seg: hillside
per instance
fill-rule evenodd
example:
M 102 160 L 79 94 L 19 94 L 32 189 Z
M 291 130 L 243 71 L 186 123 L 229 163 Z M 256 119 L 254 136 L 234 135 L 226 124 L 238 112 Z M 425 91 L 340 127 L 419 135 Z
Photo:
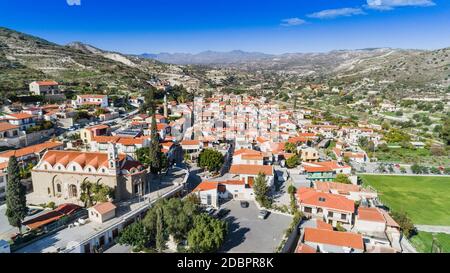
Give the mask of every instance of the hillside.
M 84 45 L 80 43 L 74 43 L 64 46 L 52 43 L 43 39 L 0 27 L 0 70 L 0 90 L 9 93 L 19 93 L 27 88 L 28 83 L 33 80 L 53 79 L 74 90 L 99 91 L 114 92 L 118 90 L 137 90 L 145 88 L 145 82 L 150 76 L 169 71 L 171 66 L 152 60 L 144 59 L 101 50 L 88 45 Z

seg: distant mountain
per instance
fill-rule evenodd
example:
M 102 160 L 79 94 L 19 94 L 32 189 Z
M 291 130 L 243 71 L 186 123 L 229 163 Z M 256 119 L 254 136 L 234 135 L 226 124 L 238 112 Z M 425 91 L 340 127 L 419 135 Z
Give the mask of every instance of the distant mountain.
M 197 54 L 185 53 L 163 53 L 155 54 L 145 53 L 140 55 L 140 57 L 152 59 L 163 62 L 167 63 L 183 65 L 190 64 L 201 64 L 205 65 L 210 64 L 220 64 L 241 63 L 258 60 L 269 59 L 274 57 L 274 55 L 267 54 L 258 52 L 247 52 L 240 50 L 234 50 L 228 52 L 206 51 Z

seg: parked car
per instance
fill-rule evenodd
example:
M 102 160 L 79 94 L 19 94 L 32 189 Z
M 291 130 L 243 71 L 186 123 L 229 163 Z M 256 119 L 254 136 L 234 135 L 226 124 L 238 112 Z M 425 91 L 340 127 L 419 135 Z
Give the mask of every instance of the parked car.
M 241 200 L 240 205 L 242 208 L 246 208 L 249 207 L 249 202 L 245 201 L 242 201 Z
M 216 210 L 212 207 L 207 207 L 205 210 L 205 212 L 209 215 L 215 214 L 214 213 Z
M 266 210 L 261 210 L 258 215 L 258 218 L 261 219 L 265 219 L 267 217 L 268 213 L 268 211 Z
M 220 219 L 221 218 L 222 218 L 229 214 L 230 212 L 230 210 L 228 209 L 223 208 L 225 209 L 220 209 L 215 216 Z

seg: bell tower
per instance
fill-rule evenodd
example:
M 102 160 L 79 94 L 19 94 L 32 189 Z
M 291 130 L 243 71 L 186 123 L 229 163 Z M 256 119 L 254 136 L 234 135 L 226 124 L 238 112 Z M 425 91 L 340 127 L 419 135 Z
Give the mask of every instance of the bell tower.
M 109 143 L 108 148 L 108 169 L 113 170 L 114 170 L 115 173 L 117 169 L 118 155 L 117 149 L 115 144 L 113 143 Z

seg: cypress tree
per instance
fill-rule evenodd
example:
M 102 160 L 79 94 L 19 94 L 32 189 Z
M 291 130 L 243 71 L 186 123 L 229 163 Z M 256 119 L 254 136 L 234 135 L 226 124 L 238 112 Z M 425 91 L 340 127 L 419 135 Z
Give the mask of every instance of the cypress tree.
M 156 233 L 156 249 L 160 252 L 162 252 L 165 248 L 165 244 L 166 244 L 164 236 L 164 229 L 163 222 L 162 207 L 158 207 L 157 210 L 157 214 Z
M 152 116 L 151 131 L 151 141 L 149 149 L 149 161 L 150 169 L 152 173 L 156 174 L 160 172 L 162 168 L 162 157 L 161 145 L 159 141 L 159 137 L 156 126 L 156 120 L 155 115 Z
M 26 193 L 25 186 L 20 182 L 19 168 L 17 160 L 15 156 L 11 156 L 9 160 L 7 171 L 8 177 L 7 181 L 6 202 L 7 209 L 6 211 L 6 215 L 10 224 L 15 227 L 19 228 L 19 232 L 21 232 L 22 221 L 26 216 L 28 211 L 28 207 L 26 205 Z

